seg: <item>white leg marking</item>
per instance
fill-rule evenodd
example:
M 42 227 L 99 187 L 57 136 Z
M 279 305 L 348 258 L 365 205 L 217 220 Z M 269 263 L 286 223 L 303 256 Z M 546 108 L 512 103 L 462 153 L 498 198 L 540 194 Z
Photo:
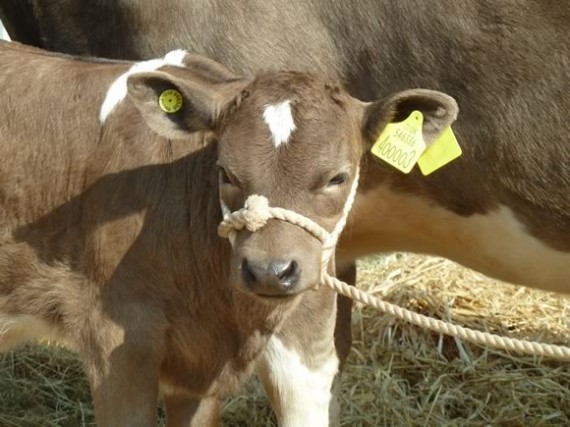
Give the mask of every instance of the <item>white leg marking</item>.
M 293 118 L 290 101 L 288 100 L 275 105 L 270 105 L 265 108 L 263 115 L 263 119 L 269 128 L 273 142 L 276 148 L 287 142 L 291 134 L 296 128 Z
M 31 315 L 9 315 L 0 313 L 0 351 L 7 351 L 14 347 L 27 342 L 41 340 L 47 341 L 52 340 L 58 342 L 67 344 L 68 347 L 72 347 L 64 338 L 62 333 L 46 322 Z
M 273 387 L 277 388 L 278 412 L 279 426 L 284 427 L 327 427 L 329 423 L 329 406 L 331 398 L 331 389 L 334 378 L 338 370 L 339 361 L 334 353 L 322 364 L 318 370 L 312 370 L 305 366 L 297 353 L 286 348 L 280 340 L 275 336 L 270 339 L 263 356 L 267 371 L 268 378 Z
M 166 54 L 164 58 L 145 61 L 134 64 L 131 68 L 116 79 L 109 88 L 101 107 L 99 118 L 102 125 L 113 110 L 127 95 L 127 81 L 128 77 L 136 73 L 147 72 L 156 70 L 165 65 L 177 66 L 182 67 L 186 51 L 182 50 L 175 50 Z

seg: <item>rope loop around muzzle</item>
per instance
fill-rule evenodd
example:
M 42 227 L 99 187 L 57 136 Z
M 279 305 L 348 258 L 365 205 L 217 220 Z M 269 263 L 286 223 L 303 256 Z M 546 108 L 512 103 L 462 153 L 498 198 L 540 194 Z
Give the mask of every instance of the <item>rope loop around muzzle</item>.
M 366 305 L 368 305 L 402 320 L 431 331 L 457 337 L 474 344 L 538 356 L 543 356 L 563 360 L 570 360 L 570 347 L 547 344 L 504 337 L 459 326 L 437 319 L 425 316 L 379 299 L 341 281 L 331 276 L 327 272 L 328 263 L 334 251 L 338 238 L 344 227 L 349 212 L 353 204 L 358 183 L 358 171 L 346 202 L 340 219 L 331 233 L 313 221 L 295 212 L 281 208 L 269 206 L 267 198 L 257 195 L 252 195 L 246 200 L 244 208 L 226 215 L 218 228 L 218 232 L 221 237 L 229 238 L 233 246 L 237 231 L 245 229 L 255 232 L 264 226 L 269 219 L 277 219 L 289 222 L 303 228 L 309 232 L 323 244 L 321 283 L 338 293 Z
M 225 217 L 218 227 L 218 234 L 224 238 L 230 238 L 231 234 L 244 229 L 244 228 L 251 232 L 255 232 L 264 227 L 269 219 L 276 219 L 285 221 L 300 226 L 309 232 L 323 244 L 327 242 L 329 234 L 325 229 L 311 220 L 293 211 L 277 207 L 270 207 L 266 197 L 258 195 L 250 195 L 246 201 L 244 208 L 233 212 L 229 215 Z
M 247 198 L 243 208 L 225 215 L 218 227 L 219 237 L 228 238 L 234 247 L 236 233 L 244 228 L 251 232 L 256 232 L 265 225 L 269 219 L 275 219 L 285 221 L 303 228 L 320 241 L 323 247 L 321 277 L 321 282 L 324 282 L 326 271 L 333 254 L 338 239 L 346 223 L 347 218 L 355 199 L 361 170 L 357 167 L 354 179 L 337 224 L 330 233 L 317 223 L 302 215 L 290 210 L 278 207 L 270 207 L 266 197 L 259 195 L 252 195 Z M 222 212 L 226 210 L 222 202 Z

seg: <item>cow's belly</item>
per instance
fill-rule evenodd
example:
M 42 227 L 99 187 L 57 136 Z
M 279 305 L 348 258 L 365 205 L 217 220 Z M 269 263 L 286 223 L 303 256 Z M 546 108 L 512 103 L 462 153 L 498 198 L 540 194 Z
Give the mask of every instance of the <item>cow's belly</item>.
M 73 345 L 64 337 L 63 333 L 56 328 L 45 321 L 34 316 L 28 315 L 11 315 L 0 312 L 0 352 L 8 351 L 19 345 L 29 342 L 38 341 L 53 341 L 65 345 L 69 348 L 73 348 Z
M 405 251 L 438 255 L 448 258 L 480 272 L 504 281 L 552 291 L 570 293 L 570 253 L 556 250 L 546 245 L 528 233 L 509 208 L 502 206 L 484 215 L 477 214 L 467 217 L 460 216 L 424 199 L 409 195 L 394 193 L 385 188 L 380 188 L 356 199 L 351 220 L 341 240 L 337 256 L 340 266 L 362 256 L 380 252 Z

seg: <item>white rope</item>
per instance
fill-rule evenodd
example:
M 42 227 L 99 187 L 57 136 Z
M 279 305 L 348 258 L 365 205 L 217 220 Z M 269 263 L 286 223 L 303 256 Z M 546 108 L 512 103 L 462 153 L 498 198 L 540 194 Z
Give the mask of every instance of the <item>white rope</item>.
M 327 274 L 327 267 L 339 237 L 346 223 L 347 217 L 355 198 L 359 175 L 358 169 L 339 221 L 330 233 L 310 219 L 290 210 L 276 207 L 270 207 L 266 198 L 258 195 L 252 195 L 246 200 L 244 208 L 232 213 L 222 204 L 224 218 L 217 229 L 220 237 L 229 238 L 232 246 L 237 232 L 245 228 L 251 232 L 255 232 L 264 226 L 269 219 L 279 219 L 302 227 L 318 239 L 323 245 L 321 284 L 325 284 L 336 292 L 363 304 L 368 305 L 402 320 L 432 331 L 460 338 L 475 344 L 539 356 L 544 356 L 564 360 L 570 360 L 570 347 L 547 344 L 504 337 L 459 326 L 437 319 L 425 316 L 381 300 L 361 290 L 347 284 Z

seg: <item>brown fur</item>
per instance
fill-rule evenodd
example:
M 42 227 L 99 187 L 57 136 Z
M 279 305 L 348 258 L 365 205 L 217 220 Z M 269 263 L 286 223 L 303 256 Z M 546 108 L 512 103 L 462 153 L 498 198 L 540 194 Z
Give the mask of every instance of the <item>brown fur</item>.
M 569 123 L 567 119 L 569 82 L 566 76 L 570 52 L 567 41 L 570 10 L 565 3 L 524 0 L 516 2 L 421 0 L 403 2 L 361 0 L 354 2 L 319 0 L 296 3 L 294 7 L 278 0 L 242 4 L 225 0 L 176 0 L 164 5 L 151 2 L 98 2 L 76 11 L 70 2 L 51 3 L 34 0 L 0 0 L 0 14 L 13 38 L 34 43 L 50 49 L 82 54 L 121 58 L 150 58 L 180 46 L 208 55 L 241 73 L 251 74 L 260 69 L 297 68 L 345 80 L 351 94 L 368 101 L 408 87 L 430 87 L 454 95 L 461 108 L 461 115 L 454 127 L 464 153 L 461 158 L 426 178 L 415 171 L 405 176 L 367 155 L 359 198 L 370 203 L 357 203 L 337 254 L 344 266 L 358 257 L 380 251 L 402 250 L 440 254 L 496 277 L 536 287 L 568 292 L 567 280 L 551 279 L 549 270 L 527 275 L 528 260 L 507 262 L 508 255 L 488 258 L 477 246 L 466 253 L 463 249 L 471 245 L 471 236 L 464 236 L 461 227 L 451 231 L 425 212 L 426 207 L 443 209 L 446 221 L 490 214 L 500 205 L 509 207 L 528 232 L 550 247 L 566 252 L 570 250 L 568 150 Z M 285 341 L 297 331 L 285 327 L 281 335 Z M 310 349 L 310 339 L 298 351 Z M 379 185 L 388 187 L 386 191 L 374 192 Z M 519 248 L 512 244 L 506 252 L 515 252 Z
M 570 157 L 566 142 L 570 128 L 565 116 L 569 86 L 565 74 L 570 53 L 566 40 L 570 9 L 563 3 L 549 4 L 528 0 L 513 4 L 498 4 L 484 0 L 455 2 L 417 0 L 401 5 L 386 1 L 363 1 L 347 4 L 322 0 L 299 4 L 292 10 L 279 1 L 257 2 L 243 11 L 241 5 L 222 0 L 204 2 L 178 0 L 165 6 L 148 2 L 139 6 L 119 2 L 109 3 L 101 2 L 80 10 L 73 9 L 70 3 L 62 2 L 57 6 L 39 1 L 1 0 L 0 6 L 8 25 L 17 40 L 21 32 L 41 34 L 42 47 L 79 54 L 121 58 L 139 58 L 152 57 L 181 46 L 217 59 L 239 72 L 251 73 L 259 69 L 298 68 L 345 79 L 352 94 L 368 101 L 407 87 L 427 87 L 442 90 L 457 98 L 462 111 L 462 118 L 455 127 L 465 153 L 460 160 L 426 179 L 415 173 L 405 177 L 373 161 L 366 176 L 367 187 L 389 181 L 395 190 L 418 194 L 460 215 L 488 212 L 500 203 L 511 207 L 534 235 L 555 248 L 570 251 L 567 237 L 570 228 L 567 189 L 570 181 L 565 165 Z M 157 32 L 166 24 L 171 35 L 163 37 Z M 110 46 L 102 40 L 114 39 Z M 116 25 L 117 20 L 131 25 Z M 349 238 L 344 245 L 350 250 Z M 556 153 L 554 157 L 540 153 Z M 16 14 L 27 7 L 26 13 Z
M 167 395 L 166 403 L 174 424 L 195 416 L 194 422 L 215 422 L 216 398 L 235 391 L 250 374 L 263 346 L 297 305 L 322 326 L 311 331 L 304 317 L 292 321 L 306 336 L 326 330 L 331 344 L 334 320 L 334 294 L 328 289 L 301 294 L 316 285 L 320 274 L 321 246 L 311 235 L 285 222 L 272 222 L 257 233 L 239 232 L 234 249 L 216 235 L 221 199 L 234 210 L 240 208 L 249 194 L 266 195 L 272 205 L 296 210 L 330 230 L 338 220 L 364 148 L 361 126 L 366 110 L 378 124 L 391 118 L 377 111 L 398 111 L 406 99 L 433 99 L 454 105 L 450 98 L 430 92 L 414 91 L 390 98 L 383 108 L 367 107 L 338 88 L 313 76 L 288 71 L 261 75 L 252 80 L 240 80 L 214 62 L 191 56 L 188 68 L 169 67 L 128 77 L 128 97 L 117 106 L 102 126 L 97 120 L 98 111 L 109 84 L 131 64 L 85 61 L 52 55 L 13 43 L 0 43 L 0 85 L 5 100 L 0 127 L 1 156 L 0 279 L 0 349 L 18 343 L 17 331 L 11 329 L 10 320 L 22 316 L 42 322 L 82 354 L 92 386 L 97 418 L 100 425 L 153 425 L 159 382 Z M 298 260 L 302 274 L 295 288 L 281 299 L 259 297 L 240 281 L 240 263 L 245 254 L 253 259 L 285 256 Z M 292 102 L 297 128 L 284 148 L 275 149 L 261 115 L 265 106 L 288 99 Z M 185 99 L 181 111 L 168 116 L 157 107 L 157 95 L 170 86 L 180 91 Z M 189 137 L 194 131 L 210 129 L 215 140 L 209 143 Z M 218 166 L 232 172 L 236 184 L 218 183 Z M 347 181 L 337 185 L 327 183 L 340 170 L 349 172 Z

